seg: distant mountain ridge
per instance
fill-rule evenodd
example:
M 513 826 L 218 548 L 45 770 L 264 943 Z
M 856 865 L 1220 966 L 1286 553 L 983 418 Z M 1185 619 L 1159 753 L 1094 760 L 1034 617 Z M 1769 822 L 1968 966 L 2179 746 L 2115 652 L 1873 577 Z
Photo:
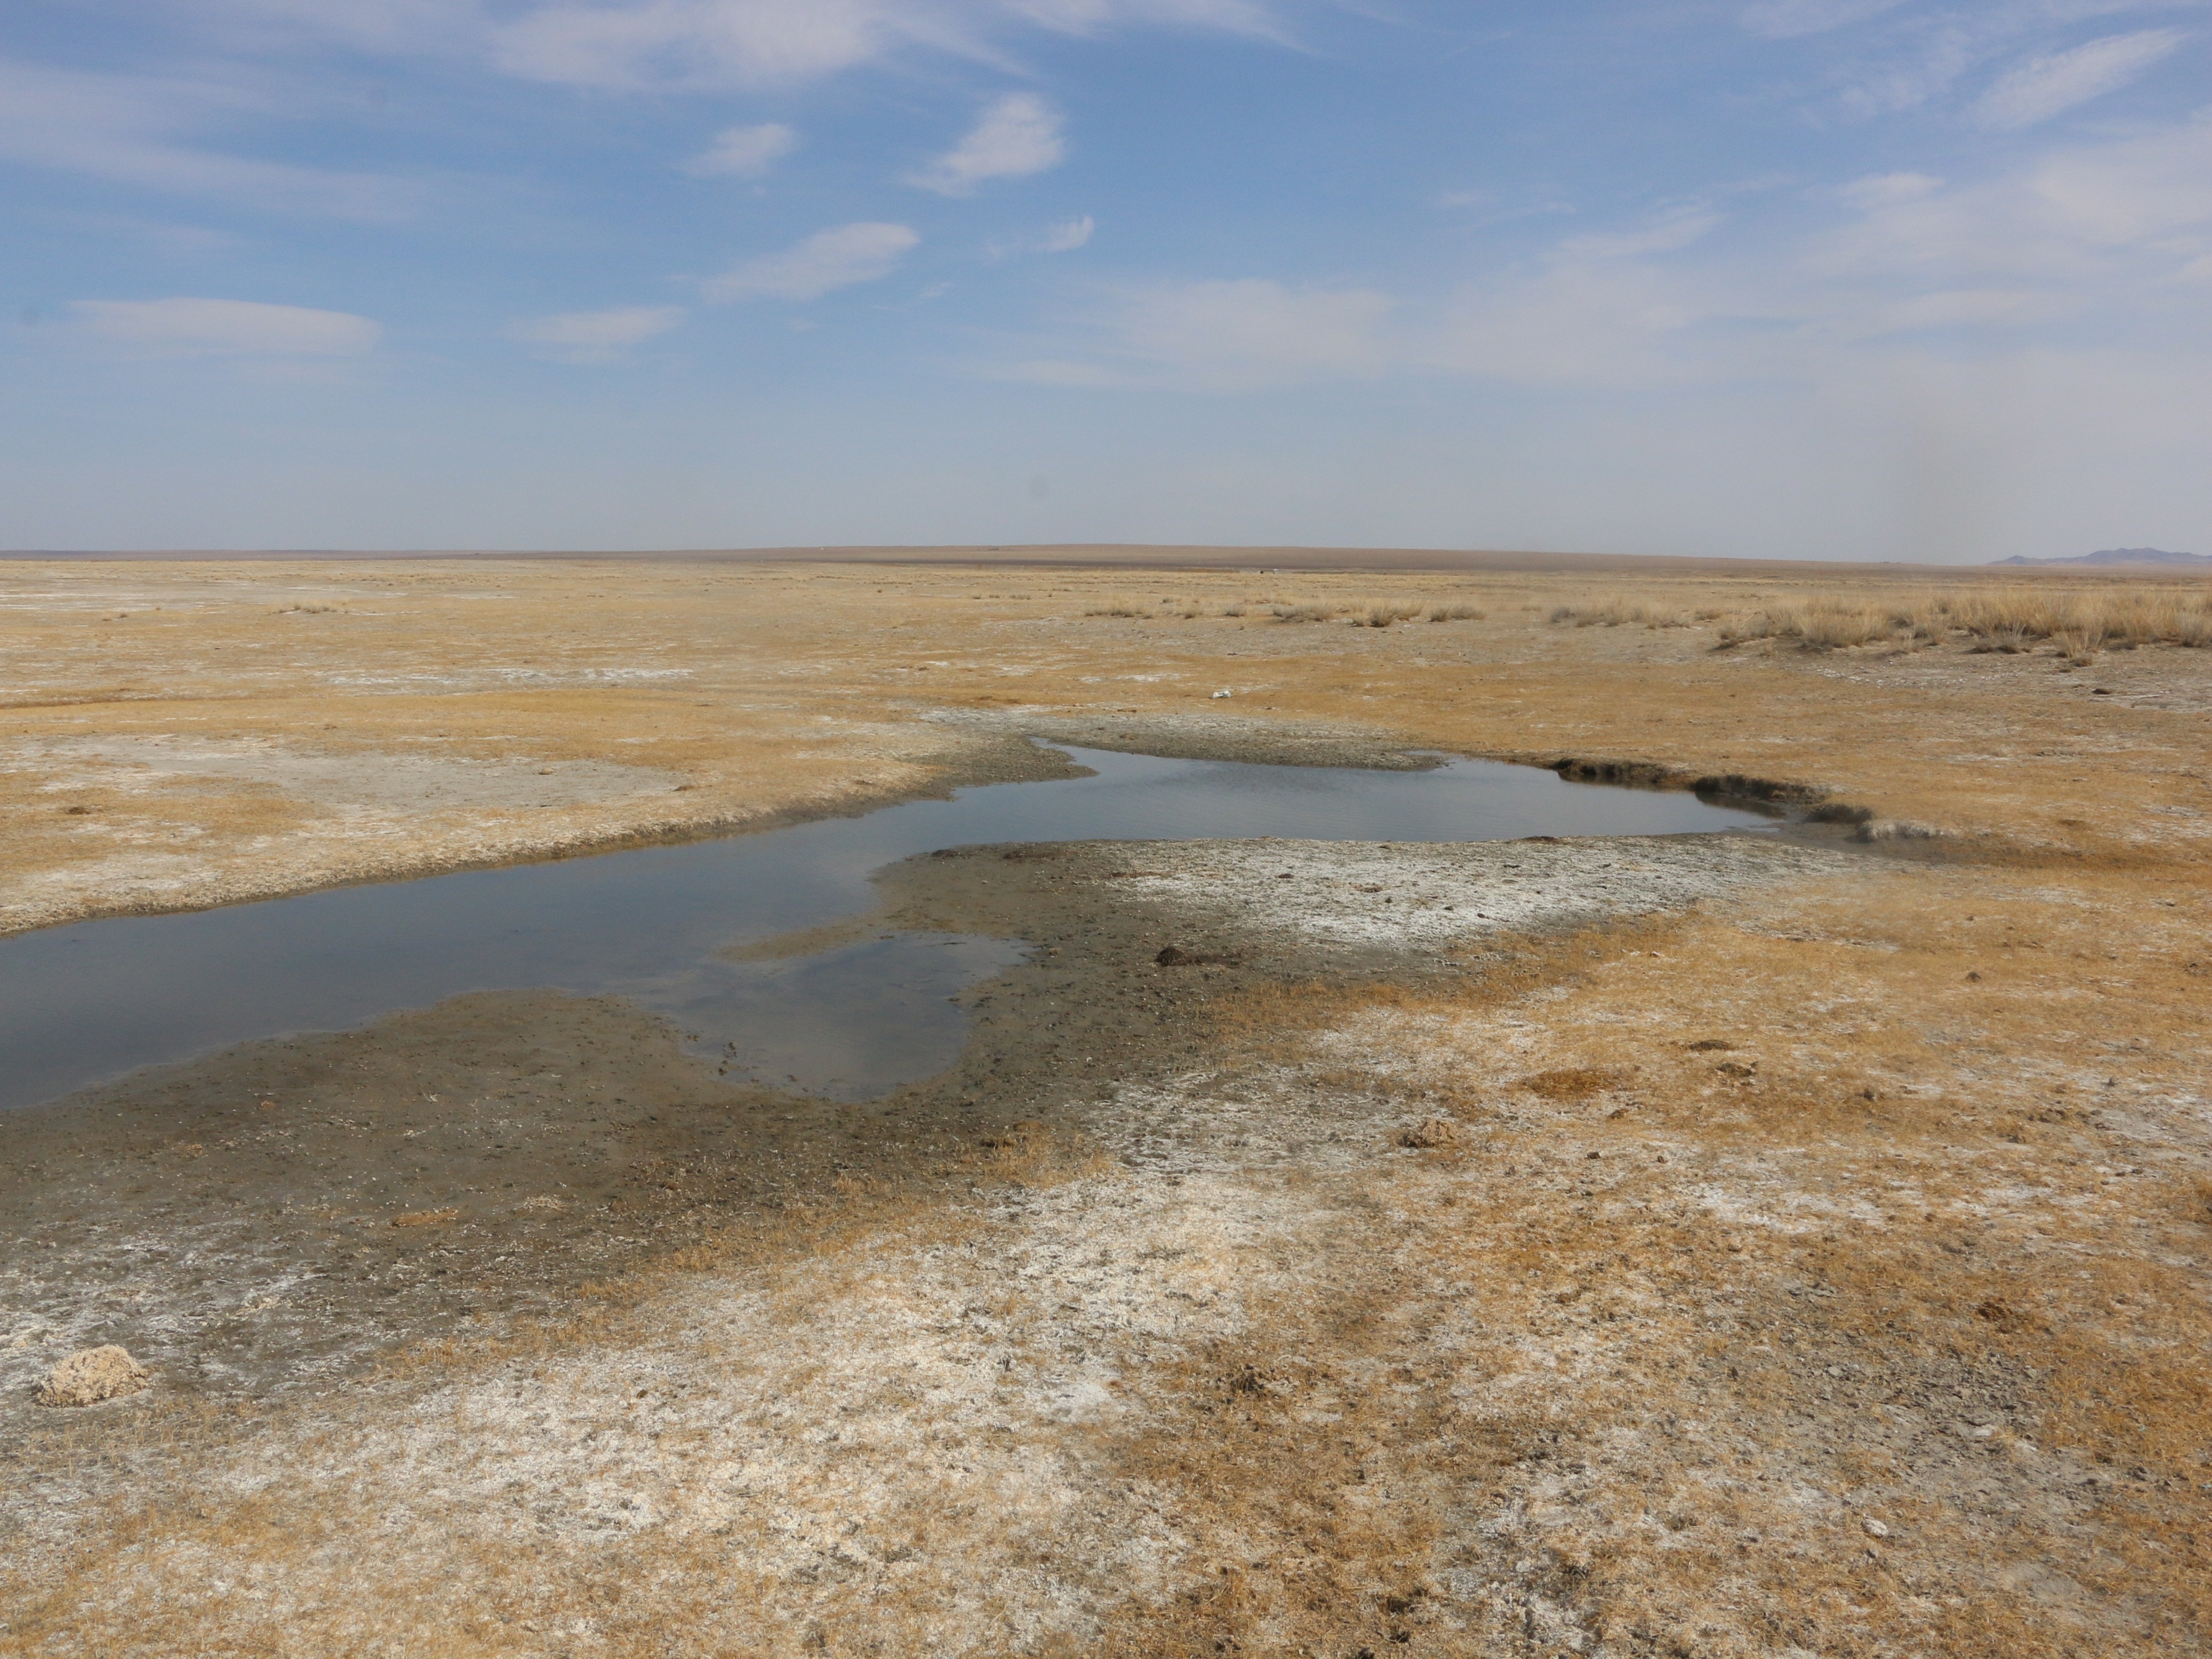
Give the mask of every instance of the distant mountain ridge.
M 2147 548 L 2106 549 L 2087 555 L 2051 558 L 2033 558 L 2018 555 L 1990 562 L 1999 565 L 2021 566 L 2098 566 L 2126 565 L 2212 566 L 2212 556 Z

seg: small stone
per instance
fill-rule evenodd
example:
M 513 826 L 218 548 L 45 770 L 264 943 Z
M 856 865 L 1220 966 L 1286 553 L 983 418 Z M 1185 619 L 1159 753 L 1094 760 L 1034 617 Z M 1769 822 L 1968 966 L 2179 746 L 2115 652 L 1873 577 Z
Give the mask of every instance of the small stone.
M 1226 690 L 1218 690 L 1212 694 L 1212 697 L 1217 700 L 1232 697 L 1232 691 Z
M 118 1345 L 109 1345 L 73 1352 L 58 1364 L 35 1393 L 36 1403 L 49 1407 L 83 1407 L 139 1392 L 150 1385 L 151 1373 Z
M 1877 1539 L 1887 1538 L 1889 1534 L 1889 1529 L 1885 1523 L 1876 1519 L 1867 1517 L 1862 1521 L 1863 1529 L 1868 1535 Z

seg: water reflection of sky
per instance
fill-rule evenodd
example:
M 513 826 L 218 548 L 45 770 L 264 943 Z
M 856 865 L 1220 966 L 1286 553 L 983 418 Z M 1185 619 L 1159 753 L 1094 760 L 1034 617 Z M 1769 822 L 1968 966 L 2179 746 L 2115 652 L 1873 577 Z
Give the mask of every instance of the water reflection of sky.
M 997 786 L 755 836 L 331 891 L 184 915 L 92 921 L 0 940 L 0 1105 L 29 1104 L 143 1066 L 291 1030 L 343 1029 L 471 990 L 534 988 L 626 996 L 673 1019 L 741 1074 L 851 1097 L 939 1071 L 958 1053 L 965 1018 L 946 998 L 1018 959 L 1020 946 L 1000 941 L 905 934 L 778 963 L 732 963 L 720 952 L 865 909 L 870 873 L 891 860 L 943 847 L 995 842 L 1259 837 L 1380 841 L 1479 841 L 1537 835 L 1668 834 L 1756 826 L 1766 820 L 1681 794 L 1571 784 L 1542 769 L 1459 760 L 1422 772 L 1251 765 L 1070 750 L 1092 776 Z

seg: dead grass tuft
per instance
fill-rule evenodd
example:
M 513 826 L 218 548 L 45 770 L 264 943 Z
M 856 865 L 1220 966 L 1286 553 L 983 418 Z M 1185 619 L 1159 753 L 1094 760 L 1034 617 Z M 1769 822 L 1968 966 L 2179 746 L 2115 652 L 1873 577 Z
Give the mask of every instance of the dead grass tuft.
M 1559 1103 L 1580 1102 L 1604 1091 L 1621 1087 L 1628 1081 L 1626 1073 L 1607 1067 L 1570 1066 L 1540 1072 L 1517 1079 L 1514 1086 L 1546 1100 Z

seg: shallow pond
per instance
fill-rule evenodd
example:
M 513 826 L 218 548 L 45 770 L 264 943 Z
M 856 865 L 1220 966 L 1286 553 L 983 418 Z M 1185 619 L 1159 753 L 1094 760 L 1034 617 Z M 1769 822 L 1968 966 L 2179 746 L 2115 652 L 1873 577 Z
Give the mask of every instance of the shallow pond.
M 860 1098 L 944 1069 L 958 1054 L 966 1019 L 948 997 L 1022 957 L 1013 941 L 905 933 L 787 961 L 732 962 L 731 949 L 857 915 L 870 906 L 869 874 L 890 861 L 945 847 L 1005 842 L 1228 838 L 1463 842 L 1538 836 L 1662 835 L 1768 826 L 1770 818 L 1680 794 L 1570 783 L 1543 769 L 1459 759 L 1419 772 L 1173 760 L 1058 745 L 1093 773 L 1076 779 L 1000 785 L 765 833 L 317 893 L 210 910 L 80 923 L 0 941 L 0 1107 L 37 1103 L 136 1069 L 289 1031 L 347 1029 L 468 991 L 538 988 L 624 996 L 677 1022 L 701 1052 L 728 1054 L 739 1073 L 824 1095 Z

